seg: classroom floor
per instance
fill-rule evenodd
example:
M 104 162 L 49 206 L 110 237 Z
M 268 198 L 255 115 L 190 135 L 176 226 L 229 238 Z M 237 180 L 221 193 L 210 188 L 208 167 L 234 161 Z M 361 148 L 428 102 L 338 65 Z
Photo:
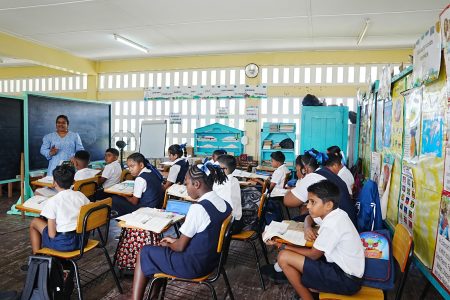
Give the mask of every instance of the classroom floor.
M 31 248 L 29 243 L 28 228 L 31 218 L 27 216 L 24 220 L 19 216 L 5 214 L 18 197 L 15 193 L 13 198 L 0 197 L 0 234 L 1 238 L 0 249 L 0 291 L 11 290 L 21 291 L 27 274 L 20 270 L 20 266 L 27 263 L 27 258 L 31 253 Z M 289 284 L 276 285 L 266 280 L 266 291 L 261 289 L 252 254 L 251 248 L 242 243 L 233 242 L 231 247 L 233 251 L 230 255 L 226 268 L 235 299 L 292 299 L 293 290 Z M 101 250 L 94 250 L 81 260 L 79 264 L 82 274 L 83 294 L 86 300 L 95 299 L 129 299 L 131 295 L 132 276 L 126 276 L 120 280 L 125 293 L 121 296 L 116 289 L 112 278 Z M 209 299 L 208 289 L 203 286 L 191 286 L 187 284 L 176 282 L 178 283 L 168 285 L 165 299 Z M 413 266 L 407 280 L 402 299 L 419 299 L 426 282 L 425 277 Z M 108 251 L 113 256 L 117 242 L 113 237 L 118 234 L 119 230 L 113 221 L 112 223 Z M 215 284 L 216 291 L 219 299 L 224 298 L 226 287 L 221 277 Z M 424 299 L 443 299 L 435 289 L 431 288 Z M 394 299 L 394 292 L 388 293 L 388 299 Z M 271 251 L 269 259 L 273 260 L 275 253 Z M 86 269 L 92 273 L 85 273 Z M 72 299 L 76 299 L 75 292 Z

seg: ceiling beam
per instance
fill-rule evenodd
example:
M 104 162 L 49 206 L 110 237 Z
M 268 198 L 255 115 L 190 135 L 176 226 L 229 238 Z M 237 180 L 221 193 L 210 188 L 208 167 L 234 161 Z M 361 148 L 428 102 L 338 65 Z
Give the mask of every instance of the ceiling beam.
M 71 73 L 78 74 L 96 75 L 96 63 L 88 59 L 75 56 L 67 52 L 60 50 L 48 47 L 10 35 L 0 32 L 0 56 L 2 56 L 29 61 L 38 65 Z
M 261 66 L 278 66 L 303 65 L 370 64 L 409 63 L 409 57 L 412 53 L 412 49 L 391 49 L 389 50 L 359 50 L 325 51 L 311 51 L 271 52 L 213 55 L 182 56 L 178 57 L 158 57 L 139 59 L 135 59 L 99 61 L 97 67 L 98 73 L 131 72 L 136 71 L 169 70 L 174 70 L 231 67 L 243 67 L 249 63 L 255 63 Z

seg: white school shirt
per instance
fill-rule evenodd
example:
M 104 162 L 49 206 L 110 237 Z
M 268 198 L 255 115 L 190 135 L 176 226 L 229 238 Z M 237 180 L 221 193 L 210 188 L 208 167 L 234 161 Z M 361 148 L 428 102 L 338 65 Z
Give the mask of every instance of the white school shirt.
M 345 166 L 343 166 L 337 175 L 346 183 L 348 190 L 350 195 L 352 195 L 352 187 L 354 183 L 354 178 L 352 174 L 349 169 Z
M 109 164 L 105 166 L 101 176 L 102 177 L 107 179 L 103 184 L 103 188 L 105 189 L 110 187 L 120 182 L 120 178 L 122 171 L 120 164 L 117 159 Z
M 304 178 L 297 182 L 296 186 L 291 190 L 292 194 L 302 202 L 305 203 L 308 199 L 308 194 L 307 190 L 309 186 L 322 180 L 323 180 L 327 179 L 325 177 L 319 174 L 315 173 L 310 173 L 304 176 Z
M 232 208 L 232 213 L 235 220 L 240 220 L 242 216 L 242 212 L 241 193 L 239 181 L 231 174 L 227 174 L 227 181 L 221 184 L 214 183 L 213 187 L 213 191 L 222 198 L 230 204 Z
M 275 183 L 276 184 L 275 187 L 283 189 L 286 176 L 290 173 L 290 170 L 285 166 L 287 165 L 283 164 L 277 168 L 273 173 L 271 177 L 271 183 Z
M 84 168 L 77 171 L 76 172 L 74 176 L 74 181 L 84 180 L 87 179 L 95 177 L 95 175 L 99 173 L 100 171 L 101 170 L 97 170 L 88 168 Z
M 145 172 L 147 173 L 151 173 L 151 170 L 150 170 L 145 167 L 140 171 L 134 182 L 133 196 L 137 198 L 141 198 L 143 193 L 145 192 L 147 187 L 147 183 L 145 179 L 138 176 Z
M 179 230 L 183 234 L 188 237 L 191 238 L 196 234 L 204 231 L 211 221 L 209 216 L 205 209 L 201 205 L 197 204 L 190 205 L 185 221 Z M 198 199 L 198 203 L 199 202 L 205 199 L 209 200 L 215 207 L 215 208 L 221 212 L 226 212 L 226 204 L 225 200 L 221 198 L 213 191 L 210 192 L 206 193 Z
M 176 164 L 178 161 L 185 160 L 183 157 L 179 157 L 181 158 L 177 158 L 174 162 L 173 160 L 173 165 L 170 167 L 168 176 L 167 177 L 167 181 L 174 183 L 176 183 L 176 181 L 179 171 L 180 173 L 181 166 Z
M 46 201 L 46 203 L 41 212 L 41 215 L 49 219 L 55 219 L 57 232 L 66 232 L 76 230 L 78 216 L 80 212 L 80 209 L 82 206 L 90 203 L 89 199 L 82 193 L 78 191 L 68 189 L 60 192 Z
M 318 232 L 318 236 L 314 243 L 313 247 L 323 252 L 328 263 L 335 263 L 346 273 L 360 278 L 364 275 L 365 261 L 364 249 L 358 233 L 352 222 L 345 211 L 338 208 L 331 211 L 322 221 Z

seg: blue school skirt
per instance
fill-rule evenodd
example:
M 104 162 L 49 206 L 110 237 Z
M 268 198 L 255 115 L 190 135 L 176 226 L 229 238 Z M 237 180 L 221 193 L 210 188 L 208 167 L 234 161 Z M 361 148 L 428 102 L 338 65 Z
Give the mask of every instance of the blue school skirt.
M 54 238 L 50 238 L 48 234 L 48 227 L 44 227 L 42 234 L 42 247 L 53 249 L 58 251 L 62 251 L 66 252 L 80 249 L 80 240 L 79 236 L 75 231 L 66 233 L 57 233 Z

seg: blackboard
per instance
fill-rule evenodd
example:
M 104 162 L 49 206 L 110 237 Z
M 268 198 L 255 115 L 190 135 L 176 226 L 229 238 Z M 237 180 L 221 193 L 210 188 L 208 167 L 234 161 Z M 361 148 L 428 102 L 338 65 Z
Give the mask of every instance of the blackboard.
M 1 143 L 0 152 L 0 181 L 3 180 L 15 179 L 20 173 L 20 156 L 23 151 L 23 101 L 18 99 L 11 98 L 0 96 L 0 145 Z
M 110 147 L 110 135 L 111 129 L 110 114 L 111 108 L 110 104 L 91 102 L 87 101 L 71 100 L 61 98 L 38 95 L 28 94 L 28 134 L 29 148 L 30 170 L 45 169 L 48 167 L 48 161 L 40 153 L 40 148 L 42 144 L 42 140 L 45 135 L 56 131 L 56 117 L 61 114 L 69 117 L 69 131 L 75 132 L 80 135 L 85 150 L 89 151 L 91 155 L 91 161 L 100 160 L 104 159 L 105 150 Z

